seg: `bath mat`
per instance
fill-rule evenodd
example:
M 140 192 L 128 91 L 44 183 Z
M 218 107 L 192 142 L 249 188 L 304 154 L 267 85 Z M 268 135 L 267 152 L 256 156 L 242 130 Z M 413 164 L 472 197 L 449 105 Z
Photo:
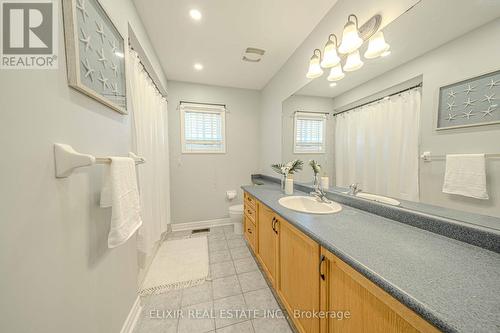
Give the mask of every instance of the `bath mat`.
M 143 284 L 140 295 L 144 295 L 159 294 L 174 289 L 185 288 L 203 283 L 207 279 L 209 272 L 209 266 L 208 247 L 207 236 L 203 237 L 188 238 L 173 240 L 169 240 L 162 243 L 155 257 L 152 262 Z

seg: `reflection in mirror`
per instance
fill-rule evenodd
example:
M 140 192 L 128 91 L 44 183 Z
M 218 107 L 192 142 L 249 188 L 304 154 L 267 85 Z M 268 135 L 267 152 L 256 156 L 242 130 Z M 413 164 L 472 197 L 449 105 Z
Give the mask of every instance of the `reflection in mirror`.
M 371 200 L 495 229 L 500 230 L 500 111 L 498 104 L 500 96 L 500 67 L 500 44 L 492 41 L 500 39 L 500 3 L 480 1 L 463 1 L 450 12 L 446 7 L 450 1 L 423 1 L 382 29 L 386 39 L 390 43 L 391 56 L 366 59 L 366 42 L 359 50 L 364 66 L 332 84 L 327 79 L 329 70 L 300 89 L 282 102 L 282 161 L 301 159 L 306 163 L 304 171 L 294 176 L 296 181 L 311 183 L 314 174 L 306 162 L 315 158 L 323 167 L 323 173 L 330 178 L 331 189 Z M 344 57 L 340 66 L 346 66 Z M 358 183 L 357 189 L 349 186 Z
M 298 95 L 294 95 L 285 100 L 282 104 L 282 133 L 284 134 L 282 138 L 282 160 L 287 161 L 299 159 L 305 162 L 303 171 L 294 175 L 294 181 L 306 183 L 313 181 L 314 174 L 308 162 L 311 160 L 317 161 L 321 166 L 321 176 L 333 177 L 333 120 L 330 114 L 333 107 L 333 100 L 330 98 Z

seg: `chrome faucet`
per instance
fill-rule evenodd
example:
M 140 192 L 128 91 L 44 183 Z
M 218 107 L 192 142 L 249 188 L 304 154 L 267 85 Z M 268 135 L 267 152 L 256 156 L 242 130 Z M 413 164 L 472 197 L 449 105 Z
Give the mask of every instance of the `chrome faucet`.
M 355 195 L 363 190 L 360 188 L 358 183 L 354 183 L 349 186 L 349 192 L 347 192 L 351 195 Z
M 316 198 L 317 201 L 325 203 L 331 203 L 331 201 L 326 197 L 326 193 L 319 187 L 318 187 L 313 190 L 315 191 L 310 192 L 310 195 Z
M 325 192 L 321 187 L 318 177 L 315 175 L 314 187 L 314 191 L 310 192 L 310 195 L 316 198 L 317 201 L 325 203 L 331 203 L 331 201 L 326 197 L 326 193 Z

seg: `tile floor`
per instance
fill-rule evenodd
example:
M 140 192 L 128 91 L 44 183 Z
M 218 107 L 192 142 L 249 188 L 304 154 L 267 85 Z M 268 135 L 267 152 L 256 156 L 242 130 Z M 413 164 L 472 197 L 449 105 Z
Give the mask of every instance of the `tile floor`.
M 171 291 L 160 295 L 147 296 L 142 299 L 143 311 L 135 329 L 134 333 L 175 333 L 232 332 L 245 333 L 250 332 L 263 333 L 267 332 L 278 333 L 289 333 L 293 332 L 283 314 L 284 314 L 270 289 L 248 247 L 242 236 L 234 234 L 232 226 L 212 228 L 210 233 L 192 235 L 192 237 L 207 235 L 209 244 L 210 275 L 209 280 L 200 285 L 194 287 Z M 191 231 L 180 231 L 168 235 L 167 239 L 174 239 L 190 237 Z M 271 317 L 277 314 L 279 318 Z

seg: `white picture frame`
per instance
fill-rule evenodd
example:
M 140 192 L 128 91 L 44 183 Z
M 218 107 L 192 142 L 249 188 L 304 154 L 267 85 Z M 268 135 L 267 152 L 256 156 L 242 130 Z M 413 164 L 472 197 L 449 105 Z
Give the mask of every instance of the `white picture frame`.
M 77 90 L 122 114 L 128 114 L 127 107 L 127 101 L 125 51 L 125 41 L 105 9 L 98 0 L 63 0 L 63 11 L 66 52 L 68 85 Z
M 436 111 L 434 115 L 434 129 L 439 132 L 442 131 L 461 129 L 475 127 L 480 127 L 490 125 L 499 125 L 500 121 L 496 120 L 490 121 L 480 121 L 469 124 L 464 124 L 452 126 L 440 126 L 440 118 L 441 112 L 440 107 L 442 100 L 442 90 L 447 88 L 451 86 L 458 85 L 471 81 L 476 80 L 482 77 L 486 77 L 500 73 L 500 69 L 496 68 L 485 72 L 482 72 L 473 76 L 469 76 L 460 80 L 456 80 L 452 82 L 449 82 L 441 86 L 436 90 L 434 99 L 435 103 L 434 107 Z M 499 107 L 497 111 L 500 111 Z

